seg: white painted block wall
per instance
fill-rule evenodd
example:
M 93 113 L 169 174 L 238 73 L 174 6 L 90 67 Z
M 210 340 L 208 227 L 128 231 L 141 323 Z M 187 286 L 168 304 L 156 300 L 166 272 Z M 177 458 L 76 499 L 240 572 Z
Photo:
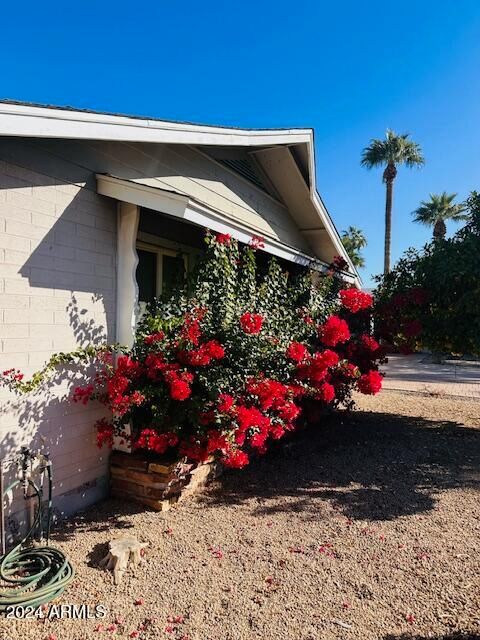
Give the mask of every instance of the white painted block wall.
M 13 162 L 14 158 L 3 160 L 0 146 L 0 371 L 16 366 L 28 376 L 40 367 L 54 352 L 71 350 L 90 341 L 115 340 L 115 276 L 116 204 L 94 193 L 92 181 L 70 182 L 71 166 L 59 158 L 55 163 L 55 171 L 48 172 L 49 164 L 36 157 L 35 170 Z M 50 451 L 54 467 L 54 491 L 56 508 L 65 513 L 76 511 L 105 495 L 108 451 L 97 449 L 93 424 L 95 420 L 105 414 L 104 407 L 76 405 L 65 400 L 72 388 L 65 375 L 54 378 L 54 384 L 26 396 L 15 396 L 0 388 L 0 457 L 10 458 L 24 445 L 35 448 L 42 447 Z

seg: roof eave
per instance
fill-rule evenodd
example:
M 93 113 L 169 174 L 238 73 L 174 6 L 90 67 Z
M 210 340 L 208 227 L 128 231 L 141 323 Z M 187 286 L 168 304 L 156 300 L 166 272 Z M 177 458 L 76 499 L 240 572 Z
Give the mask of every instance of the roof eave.
M 85 111 L 79 111 L 0 102 L 0 136 L 57 138 L 74 139 L 88 139 L 133 142 L 170 143 L 200 145 L 221 145 L 244 146 L 306 143 L 312 134 L 310 129 L 242 129 L 166 121 Z

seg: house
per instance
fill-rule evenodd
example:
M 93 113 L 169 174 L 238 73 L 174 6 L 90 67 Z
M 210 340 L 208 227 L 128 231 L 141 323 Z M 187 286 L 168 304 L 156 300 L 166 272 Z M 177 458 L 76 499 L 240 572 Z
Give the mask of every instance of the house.
M 351 270 L 344 276 L 357 286 L 359 281 L 326 208 L 316 190 L 313 133 L 311 129 L 253 130 L 208 126 L 13 102 L 0 102 L 0 371 L 16 366 L 27 374 L 39 369 L 52 353 L 103 340 L 132 344 L 135 323 L 142 305 L 174 282 L 178 274 L 189 268 L 201 249 L 204 228 L 228 234 L 247 244 L 253 236 L 263 236 L 266 252 L 288 262 L 324 268 L 337 255 L 343 256 Z M 48 448 L 54 463 L 56 508 L 70 513 L 104 496 L 107 489 L 107 453 L 96 448 L 92 424 L 105 411 L 101 407 L 68 404 L 69 383 L 60 380 L 48 389 L 20 398 L 1 391 L 0 456 L 7 464 L 22 445 Z

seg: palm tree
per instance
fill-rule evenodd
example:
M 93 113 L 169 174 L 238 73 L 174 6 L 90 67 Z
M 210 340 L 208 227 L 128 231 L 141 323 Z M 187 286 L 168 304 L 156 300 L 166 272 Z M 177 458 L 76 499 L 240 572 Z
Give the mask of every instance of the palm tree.
M 349 226 L 346 230 L 342 231 L 341 240 L 351 260 L 355 267 L 363 268 L 365 265 L 365 261 L 361 253 L 361 249 L 367 245 L 367 240 L 362 230 L 353 226 Z
M 465 214 L 465 208 L 464 204 L 454 204 L 457 193 L 449 194 L 444 192 L 441 194 L 430 194 L 430 200 L 421 202 L 419 207 L 411 214 L 414 215 L 414 221 L 428 226 L 433 226 L 433 236 L 434 240 L 444 239 L 446 233 L 446 220 L 462 221 L 468 219 L 468 215 Z
M 410 168 L 423 165 L 424 160 L 420 146 L 409 138 L 409 134 L 398 135 L 391 130 L 387 129 L 385 139 L 372 139 L 370 143 L 362 152 L 361 165 L 369 169 L 380 166 L 384 166 L 383 179 L 386 185 L 385 230 L 384 263 L 384 274 L 389 273 L 391 256 L 391 227 L 392 213 L 393 183 L 397 174 L 397 167 L 403 164 Z

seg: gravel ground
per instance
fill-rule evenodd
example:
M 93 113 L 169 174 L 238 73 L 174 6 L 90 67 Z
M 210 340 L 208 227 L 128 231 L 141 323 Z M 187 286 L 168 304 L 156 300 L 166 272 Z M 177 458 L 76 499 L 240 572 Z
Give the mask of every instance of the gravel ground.
M 67 553 L 78 572 L 75 583 L 61 599 L 65 603 L 105 605 L 109 612 L 104 620 L 0 621 L 0 639 L 75 639 L 119 637 L 160 638 L 175 640 L 347 640 L 431 638 L 480 638 L 480 404 L 386 392 L 374 398 L 359 397 L 359 412 L 337 416 L 313 432 L 299 434 L 295 440 L 240 472 L 230 472 L 200 497 L 190 499 L 164 515 L 110 500 L 67 523 L 54 535 L 54 543 Z M 114 588 L 111 575 L 96 567 L 109 539 L 120 532 L 131 533 L 150 544 L 145 562 Z

